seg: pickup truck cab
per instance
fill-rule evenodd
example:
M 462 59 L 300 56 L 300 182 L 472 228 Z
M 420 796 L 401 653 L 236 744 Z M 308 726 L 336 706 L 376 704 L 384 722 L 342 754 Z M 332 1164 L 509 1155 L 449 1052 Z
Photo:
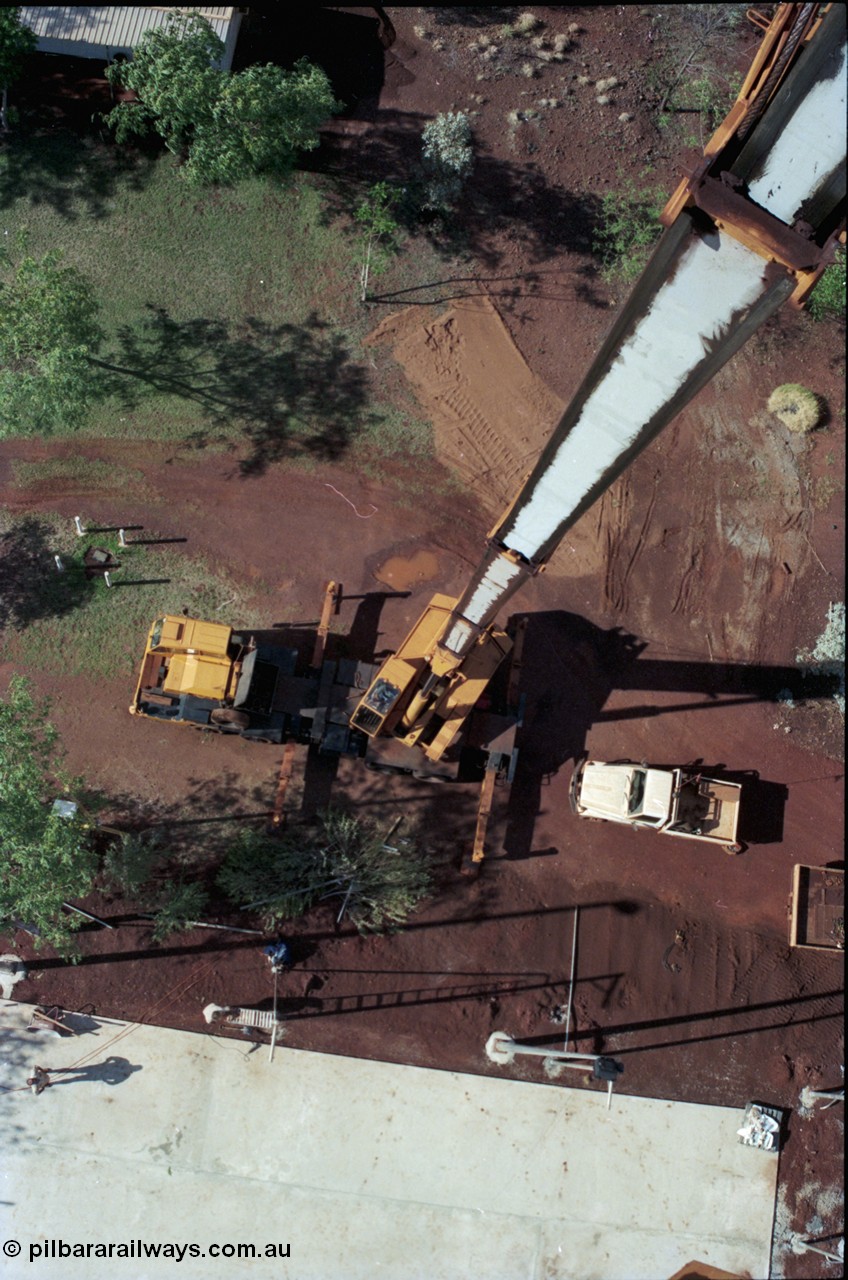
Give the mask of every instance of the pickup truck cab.
M 743 851 L 737 839 L 741 784 L 711 778 L 684 768 L 663 768 L 627 761 L 608 763 L 584 758 L 576 764 L 570 787 L 571 808 L 578 816 L 654 830 L 665 834 L 722 845 L 729 854 Z

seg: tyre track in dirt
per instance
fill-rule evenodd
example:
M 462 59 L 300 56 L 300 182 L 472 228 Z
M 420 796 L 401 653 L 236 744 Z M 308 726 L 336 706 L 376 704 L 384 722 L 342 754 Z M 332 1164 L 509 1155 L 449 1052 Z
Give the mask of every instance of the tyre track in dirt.
M 713 660 L 774 663 L 795 660 L 791 639 L 797 628 L 798 590 L 812 564 L 809 509 L 800 462 L 807 447 L 768 418 L 707 388 L 669 433 L 640 458 L 601 500 L 598 532 L 606 551 L 603 588 L 604 606 L 637 633 L 689 651 L 693 641 Z M 681 478 L 672 486 L 667 479 L 676 474 Z M 638 578 L 639 594 L 629 589 Z M 644 514 L 636 528 L 643 502 Z
M 709 499 L 703 489 L 695 483 L 695 458 L 690 454 L 685 467 L 686 490 L 697 495 L 697 503 L 688 523 L 685 543 L 681 550 L 682 570 L 678 579 L 677 591 L 671 607 L 671 613 L 685 617 L 695 616 L 702 611 L 704 582 L 703 561 L 706 549 L 704 530 L 708 520 Z
M 617 495 L 604 505 L 610 491 L 602 499 L 599 525 L 605 525 L 606 563 L 604 582 L 604 600 L 614 613 L 626 613 L 629 607 L 629 581 L 637 562 L 646 547 L 658 498 L 659 471 L 654 474 L 653 486 L 642 521 L 634 536 L 632 529 L 633 494 L 626 475 L 614 487 Z
M 730 409 L 714 394 L 714 404 L 700 407 L 699 449 L 701 465 L 697 483 L 708 497 L 701 507 L 705 518 L 703 576 L 705 586 L 717 592 L 724 602 L 721 620 L 722 646 L 726 655 L 753 661 L 763 660 L 772 648 L 775 635 L 781 635 L 793 609 L 795 580 L 809 564 L 809 545 L 804 533 L 806 507 L 796 451 L 763 415 L 754 414 L 741 429 Z
M 496 500 L 506 505 L 521 481 L 521 462 L 495 427 L 458 387 L 443 394 L 440 399 L 442 406 L 447 408 L 454 417 L 457 440 L 453 444 L 451 461 L 453 466 L 476 489 L 483 487 L 491 491 Z
M 489 297 L 455 300 L 453 307 L 434 319 L 423 321 L 415 307 L 388 316 L 365 340 L 372 345 L 388 343 L 407 376 L 424 415 L 432 421 L 438 457 L 448 465 L 481 502 L 492 519 L 513 499 L 523 478 L 563 410 L 562 402 L 529 368 Z
M 623 1055 L 629 1075 L 648 1080 L 653 1052 L 662 1049 L 674 1056 L 680 1079 L 697 1086 L 704 1099 L 743 1099 L 763 1092 L 756 1065 L 785 1073 L 784 1086 L 792 1091 L 794 1078 L 806 1078 L 821 1068 L 820 1053 L 810 1050 L 810 1026 L 818 1027 L 814 1039 L 823 1045 L 839 1035 L 843 1014 L 843 993 L 838 969 L 789 952 L 786 943 L 737 928 L 723 933 L 705 919 L 688 918 L 677 924 L 674 912 L 664 911 L 650 931 L 650 946 L 639 947 L 640 979 L 636 979 L 635 1009 L 640 1008 L 639 983 L 646 981 L 650 959 L 654 1005 L 658 1016 L 622 1021 L 597 1001 L 597 994 L 584 988 L 579 1013 L 581 1031 L 599 1032 L 593 1051 Z M 614 942 L 609 949 L 608 970 L 620 970 L 628 960 Z M 627 976 L 621 979 L 622 990 L 629 985 Z M 658 944 L 667 937 L 668 944 L 663 951 Z M 751 1054 L 751 1038 L 759 1049 Z M 623 1013 L 629 1000 L 619 1003 Z

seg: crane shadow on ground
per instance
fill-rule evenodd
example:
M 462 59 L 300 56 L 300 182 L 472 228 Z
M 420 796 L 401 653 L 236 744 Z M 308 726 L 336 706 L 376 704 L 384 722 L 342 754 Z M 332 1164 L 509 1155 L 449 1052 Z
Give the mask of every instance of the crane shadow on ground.
M 532 846 L 534 822 L 542 804 L 542 789 L 565 764 L 583 755 L 589 729 L 602 722 L 725 709 L 748 703 L 775 703 L 789 695 L 798 703 L 831 697 L 838 686 L 834 673 L 796 667 L 689 660 L 656 660 L 646 655 L 647 644 L 618 628 L 604 630 L 577 615 L 560 610 L 528 614 L 522 670 L 522 687 L 528 705 L 518 743 L 518 765 L 511 793 L 504 847 L 509 858 L 539 856 Z M 787 789 L 783 784 L 760 778 L 756 772 L 732 773 L 723 766 L 679 760 L 675 764 L 697 763 L 703 770 L 745 785 L 745 828 L 739 835 L 747 844 L 771 843 L 781 840 Z M 606 707 L 613 691 L 645 691 L 645 702 L 623 707 Z M 680 692 L 680 702 L 659 704 L 649 695 Z
M 642 1053 L 652 1049 L 664 1049 L 756 1034 L 805 1023 L 817 1023 L 843 1017 L 844 990 L 836 988 L 747 1004 L 742 1007 L 731 1007 L 688 1012 L 661 1018 L 607 1025 L 603 1028 L 592 1028 L 574 1033 L 576 1040 L 591 1040 L 590 1052 L 597 1053 L 608 1051 L 612 1041 L 617 1056 L 633 1053 Z M 660 1038 L 651 1043 L 643 1043 L 642 1038 L 671 1028 L 691 1028 L 690 1033 L 671 1040 Z M 555 1046 L 556 1037 L 548 1034 L 541 1037 L 528 1036 L 527 1043 L 536 1047 Z M 639 1038 L 636 1042 L 623 1046 L 617 1043 L 617 1037 L 631 1034 Z M 785 1014 L 774 1022 L 767 1015 Z M 822 1005 L 833 1001 L 833 1009 L 822 1009 Z

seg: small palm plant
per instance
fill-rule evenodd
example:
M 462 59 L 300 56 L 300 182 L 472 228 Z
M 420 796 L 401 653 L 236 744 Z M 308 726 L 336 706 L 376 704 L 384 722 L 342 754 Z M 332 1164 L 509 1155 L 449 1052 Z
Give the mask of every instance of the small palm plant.
M 411 912 L 432 888 L 429 860 L 410 839 L 389 843 L 389 834 L 366 821 L 334 809 L 321 814 L 315 824 L 292 826 L 276 836 L 245 828 L 241 831 L 225 857 L 218 878 L 219 888 L 242 909 L 260 911 L 265 925 L 271 930 L 282 921 L 298 917 L 322 900 L 339 902 L 338 921 L 346 914 L 360 932 L 392 931 L 402 926 Z

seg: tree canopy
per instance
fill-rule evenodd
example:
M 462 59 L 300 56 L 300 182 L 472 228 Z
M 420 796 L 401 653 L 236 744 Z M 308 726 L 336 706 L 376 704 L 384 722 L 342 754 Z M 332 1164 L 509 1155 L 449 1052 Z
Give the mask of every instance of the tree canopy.
M 51 251 L 39 259 L 24 253 L 16 263 L 7 253 L 0 257 L 0 434 L 28 434 L 47 431 L 61 423 L 74 428 L 82 424 L 99 388 L 100 374 L 91 361 L 103 337 L 98 318 L 99 306 L 88 280 L 73 267 L 63 265 L 59 253 Z
M 7 113 L 7 88 L 18 76 L 22 68 L 23 61 L 36 47 L 35 33 L 21 22 L 21 8 L 13 6 L 0 8 L 0 92 L 2 96 L 0 103 L 0 127 L 4 132 L 8 130 Z
M 26 680 L 14 676 L 5 697 L 0 700 L 0 923 L 17 920 L 38 929 L 41 939 L 67 953 L 80 917 L 65 915 L 62 902 L 88 894 L 97 870 L 97 858 L 78 815 L 65 817 L 53 812 L 53 802 L 62 784 L 58 774 L 57 734 L 47 717 L 47 706 L 37 704 Z
M 292 167 L 298 152 L 317 147 L 319 126 L 341 105 L 334 100 L 328 79 L 322 70 L 302 59 L 288 72 L 272 64 L 252 66 L 237 74 L 214 67 L 225 48 L 206 19 L 197 16 L 173 15 L 166 28 L 144 33 L 131 62 L 109 67 L 105 73 L 111 84 L 133 91 L 138 100 L 119 103 L 106 117 L 119 143 L 152 129 L 160 135 L 169 149 L 184 161 L 183 174 L 191 182 L 230 184 L 253 174 L 285 175 Z

